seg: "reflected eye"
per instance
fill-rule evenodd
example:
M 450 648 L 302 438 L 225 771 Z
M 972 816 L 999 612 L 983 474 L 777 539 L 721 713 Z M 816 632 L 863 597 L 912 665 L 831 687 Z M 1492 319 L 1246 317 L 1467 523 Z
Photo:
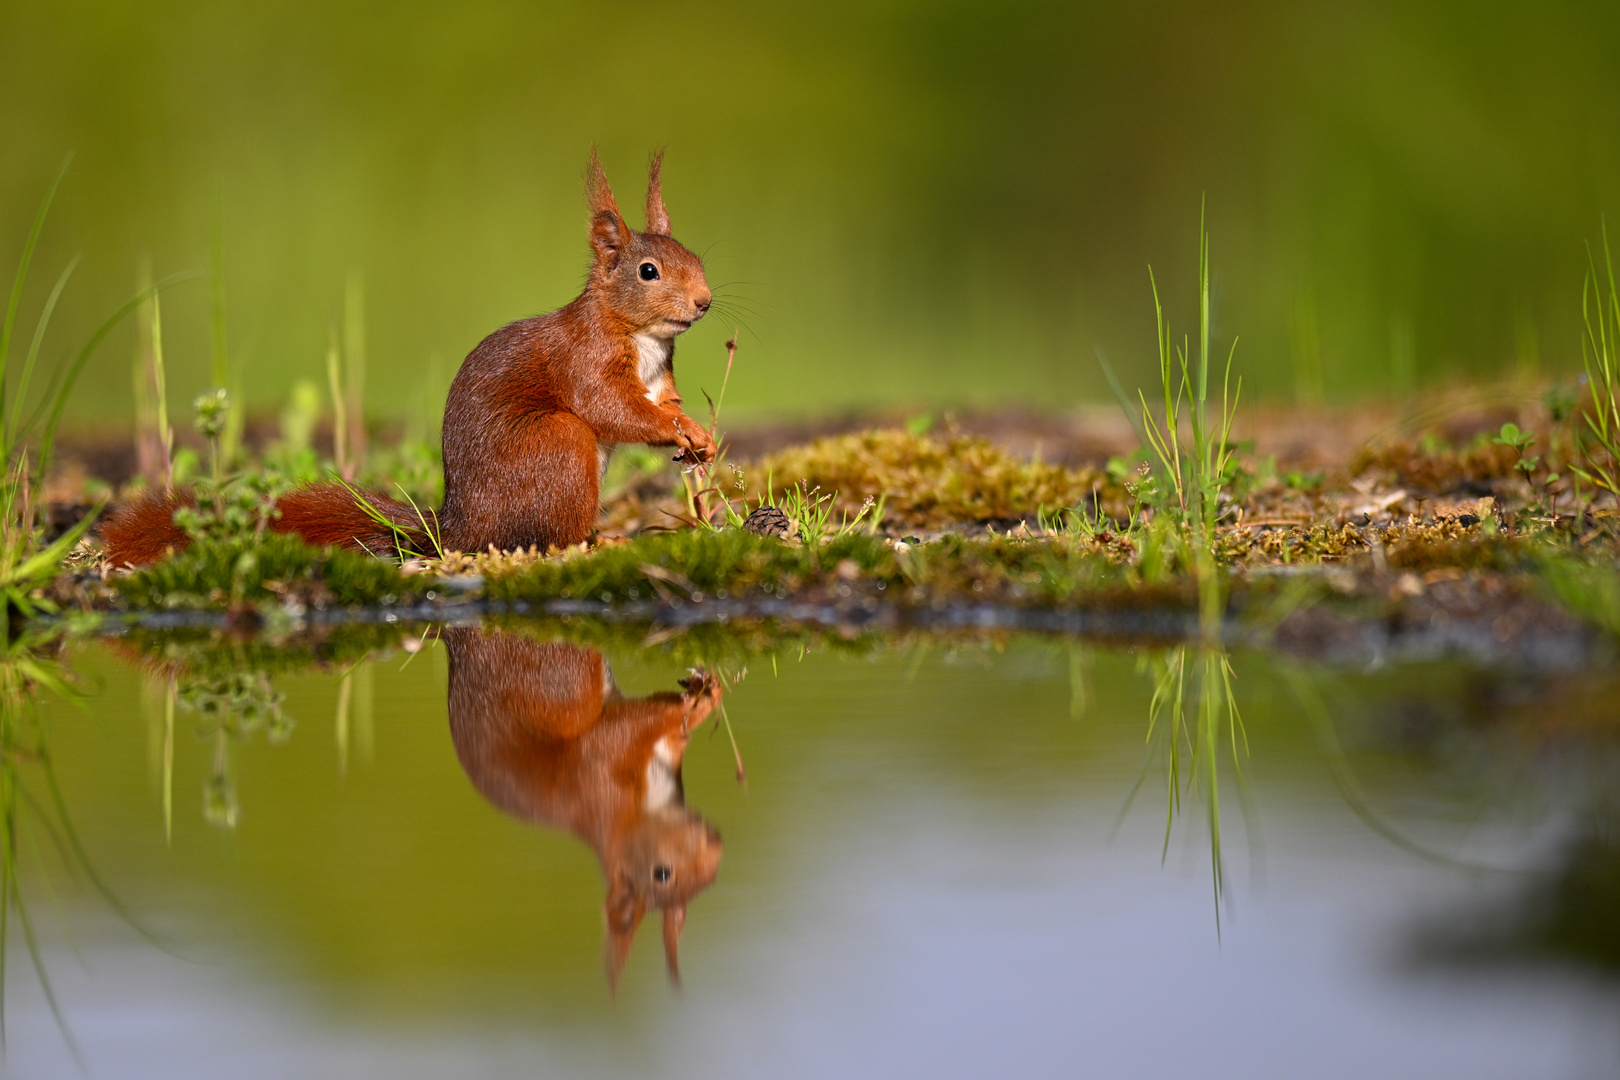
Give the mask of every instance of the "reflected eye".
M 657 280 L 660 276 L 657 266 L 650 262 L 643 262 L 639 268 L 639 275 L 642 280 L 647 281 Z
M 654 867 L 652 874 L 654 881 L 661 884 L 669 881 L 672 876 L 672 869 L 667 866 L 662 865 Z M 656 276 L 656 269 L 653 274 Z

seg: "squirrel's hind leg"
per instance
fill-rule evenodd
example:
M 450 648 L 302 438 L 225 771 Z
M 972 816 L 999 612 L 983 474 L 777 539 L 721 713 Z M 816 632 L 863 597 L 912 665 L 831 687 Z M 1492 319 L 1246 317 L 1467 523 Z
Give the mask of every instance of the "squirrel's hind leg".
M 492 543 L 498 550 L 563 547 L 587 540 L 595 528 L 599 511 L 599 460 L 596 434 L 582 419 L 570 413 L 556 412 L 529 417 L 510 444 L 510 456 L 487 475 L 487 481 L 458 500 L 454 517 L 446 506 L 445 539 L 447 548 L 470 552 L 487 550 Z

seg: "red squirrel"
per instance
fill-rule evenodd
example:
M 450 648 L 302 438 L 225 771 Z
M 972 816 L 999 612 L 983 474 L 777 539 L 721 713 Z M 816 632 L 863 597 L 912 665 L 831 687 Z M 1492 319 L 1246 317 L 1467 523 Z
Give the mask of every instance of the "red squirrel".
M 700 259 L 670 236 L 669 218 L 660 192 L 661 152 L 650 163 L 645 232 L 634 232 L 620 213 L 594 148 L 585 175 L 593 259 L 583 294 L 555 312 L 511 323 L 486 337 L 465 359 L 449 389 L 443 423 L 444 503 L 429 519 L 438 535 L 431 538 L 414 508 L 379 493 L 366 492 L 366 499 L 396 525 L 398 533 L 375 520 L 342 484 L 315 484 L 278 498 L 272 530 L 296 533 L 313 546 L 338 545 L 379 553 L 397 551 L 402 541 L 419 552 L 562 547 L 588 540 L 598 519 L 601 477 L 616 443 L 680 447 L 677 460 L 711 461 L 716 448 L 708 431 L 682 411 L 673 375 L 674 340 L 707 312 L 712 298 Z M 113 566 L 143 566 L 187 547 L 189 536 L 172 521 L 175 509 L 195 502 L 189 490 L 148 493 L 113 512 L 99 529 L 106 556 Z
M 719 704 L 723 690 L 714 678 L 700 671 L 682 684 L 683 690 L 627 699 L 618 691 L 605 658 L 596 649 L 560 642 L 542 643 L 515 633 L 475 627 L 447 627 L 443 634 L 449 658 L 448 715 L 456 754 L 469 780 L 490 803 L 517 818 L 569 831 L 594 848 L 606 879 L 607 969 L 610 985 L 616 984 L 639 924 L 650 907 L 662 910 L 666 965 L 671 979 L 679 980 L 677 949 L 688 902 L 714 882 L 724 849 L 718 832 L 684 803 L 681 764 L 689 736 Z

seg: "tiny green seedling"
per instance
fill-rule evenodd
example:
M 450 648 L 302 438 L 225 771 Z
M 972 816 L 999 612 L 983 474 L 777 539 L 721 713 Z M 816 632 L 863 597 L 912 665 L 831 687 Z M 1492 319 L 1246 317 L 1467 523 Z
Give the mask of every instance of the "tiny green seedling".
M 1320 471 L 1306 472 L 1291 470 L 1282 477 L 1283 484 L 1291 489 L 1302 492 L 1309 492 L 1314 491 L 1322 487 L 1326 477 L 1325 473 Z
M 1517 458 L 1515 470 L 1522 473 L 1527 484 L 1533 488 L 1533 475 L 1541 461 L 1540 455 L 1528 455 L 1527 452 L 1535 442 L 1535 436 L 1530 431 L 1523 431 L 1511 422 L 1506 422 L 1502 426 L 1498 435 L 1492 440 L 1493 444 L 1507 446 L 1515 451 Z M 1550 484 L 1557 474 L 1550 474 L 1546 483 Z

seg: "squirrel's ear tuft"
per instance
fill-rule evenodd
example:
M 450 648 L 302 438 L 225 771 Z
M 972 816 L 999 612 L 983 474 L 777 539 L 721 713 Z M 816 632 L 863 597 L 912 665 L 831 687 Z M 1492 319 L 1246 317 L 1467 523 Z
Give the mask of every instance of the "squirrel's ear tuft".
M 590 241 L 599 261 L 610 265 L 617 261 L 618 254 L 631 242 L 632 233 L 620 214 L 597 153 L 593 145 L 586 175 L 586 194 L 591 216 Z
M 686 912 L 685 903 L 665 907 L 663 915 L 663 939 L 665 951 L 667 972 L 671 983 L 680 986 L 680 975 L 678 961 L 678 943 L 680 934 L 684 924 Z
M 616 215 L 619 211 L 594 144 L 591 149 L 585 180 L 588 206 L 593 217 L 604 211 L 610 211 Z
M 670 236 L 670 225 L 667 211 L 661 196 L 661 164 L 664 150 L 660 149 L 653 154 L 650 163 L 646 210 L 646 231 L 650 234 L 665 236 Z

